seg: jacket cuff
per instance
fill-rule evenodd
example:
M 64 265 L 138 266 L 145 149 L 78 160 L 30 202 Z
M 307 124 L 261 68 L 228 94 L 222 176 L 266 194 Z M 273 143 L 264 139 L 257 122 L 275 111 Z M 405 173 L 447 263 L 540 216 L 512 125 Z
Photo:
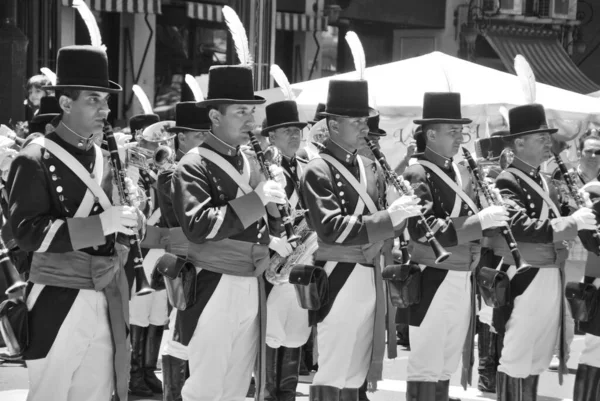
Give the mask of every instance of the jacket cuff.
M 595 253 L 589 252 L 588 255 L 585 267 L 585 276 L 593 277 L 596 278 L 600 278 L 600 256 L 596 255 Z
M 368 237 L 370 243 L 373 243 L 381 241 L 394 237 L 394 227 L 390 216 L 388 210 L 386 210 L 376 212 L 371 215 L 363 217 Z
M 240 220 L 245 230 L 246 229 L 266 214 L 266 210 L 260 198 L 256 192 L 252 192 L 248 194 L 229 201 L 229 204 Z
M 475 214 L 470 216 L 451 218 L 456 234 L 458 244 L 463 244 L 483 238 L 482 237 L 482 227 L 478 216 Z
M 106 242 L 101 222 L 99 215 L 95 215 L 83 218 L 67 218 L 66 220 L 69 234 L 71 241 L 72 250 L 78 250 L 96 246 L 104 245 Z
M 550 222 L 553 229 L 553 242 L 559 242 L 573 240 L 578 235 L 577 225 L 575 221 L 570 215 L 566 217 L 561 217 L 553 219 Z

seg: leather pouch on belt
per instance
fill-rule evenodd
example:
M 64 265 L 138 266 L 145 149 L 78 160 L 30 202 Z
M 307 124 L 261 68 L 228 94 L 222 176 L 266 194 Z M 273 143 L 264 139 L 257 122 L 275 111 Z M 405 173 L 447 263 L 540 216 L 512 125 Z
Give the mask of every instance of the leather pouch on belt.
M 419 304 L 421 299 L 421 270 L 419 266 L 410 262 L 409 264 L 401 264 L 389 265 L 384 268 L 382 272 L 382 278 L 388 282 L 389 294 L 392 305 L 398 308 L 408 308 L 409 306 Z
M 185 310 L 194 304 L 196 300 L 196 270 L 193 264 L 180 257 L 170 253 L 166 253 L 158 259 L 154 269 L 164 276 L 164 283 L 167 293 L 169 301 L 173 307 L 179 310 Z
M 324 269 L 321 267 L 310 265 L 296 265 L 290 270 L 289 283 L 294 285 L 296 292 L 298 302 L 301 308 L 309 310 L 318 310 L 327 304 L 329 300 L 328 285 L 327 275 Z
M 570 282 L 566 284 L 565 292 L 565 296 L 568 302 L 574 320 L 582 322 L 587 322 L 591 320 L 596 313 L 597 303 L 598 291 L 594 285 L 580 282 Z
M 502 271 L 486 267 L 482 267 L 478 272 L 476 277 L 478 286 L 482 297 L 484 301 L 489 307 L 496 308 L 505 306 L 510 303 L 510 280 L 507 274 Z
M 9 299 L 0 304 L 0 332 L 6 344 L 9 357 L 19 358 L 29 345 L 28 318 L 28 311 L 26 303 L 20 299 L 15 300 Z

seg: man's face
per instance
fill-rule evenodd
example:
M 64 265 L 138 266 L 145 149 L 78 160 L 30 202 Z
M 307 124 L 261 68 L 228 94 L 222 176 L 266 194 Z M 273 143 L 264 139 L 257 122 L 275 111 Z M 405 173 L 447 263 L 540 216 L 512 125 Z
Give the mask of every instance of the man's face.
M 31 87 L 29 90 L 28 97 L 30 103 L 37 107 L 41 106 L 40 105 L 41 98 L 47 96 L 47 93 L 43 90 L 35 87 Z
M 552 141 L 549 133 L 537 133 L 535 134 L 527 135 L 521 138 L 517 138 L 515 141 L 515 155 L 536 167 L 540 166 L 544 161 L 549 159 L 552 155 L 551 151 L 552 147 Z
M 347 150 L 352 151 L 358 150 L 365 145 L 365 138 L 367 137 L 369 130 L 367 123 L 368 117 L 353 118 L 343 117 L 338 117 L 334 120 L 330 121 L 329 128 L 330 134 L 332 139 Z
M 184 153 L 187 153 L 188 151 L 201 145 L 204 140 L 206 136 L 205 132 L 199 131 L 186 131 L 178 134 L 179 146 L 179 150 Z
M 463 140 L 463 126 L 459 124 L 436 124 L 428 129 L 427 136 L 427 143 L 430 148 L 442 156 L 449 158 L 454 157 L 458 152 Z
M 213 129 L 215 134 L 221 139 L 232 146 L 238 146 L 246 143 L 249 139 L 248 132 L 252 131 L 255 127 L 254 113 L 256 108 L 251 105 L 228 105 L 220 110 L 211 110 L 210 114 L 213 122 Z
M 86 133 L 97 134 L 101 133 L 104 124 L 104 120 L 108 117 L 110 110 L 108 106 L 109 95 L 108 93 L 92 91 L 82 91 L 77 100 L 71 99 L 65 96 L 61 96 L 61 106 L 68 117 L 69 127 L 79 133 L 86 134 Z
M 290 158 L 294 156 L 299 149 L 302 138 L 302 130 L 297 127 L 286 127 L 282 128 L 279 128 L 274 131 L 270 133 L 270 139 L 271 143 L 281 151 L 286 157 Z
M 579 154 L 580 158 L 580 163 L 586 167 L 586 168 L 596 172 L 600 171 L 600 139 L 591 138 L 584 141 L 583 148 Z

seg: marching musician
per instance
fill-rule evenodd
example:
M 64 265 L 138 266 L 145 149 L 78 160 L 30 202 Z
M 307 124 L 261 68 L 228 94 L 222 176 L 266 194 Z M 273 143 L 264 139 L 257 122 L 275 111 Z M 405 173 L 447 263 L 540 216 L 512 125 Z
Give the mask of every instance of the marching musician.
M 183 400 L 210 400 L 242 398 L 246 393 L 256 361 L 257 397 L 262 398 L 261 370 L 264 373 L 265 311 L 265 296 L 262 275 L 269 263 L 269 248 L 285 257 L 293 250 L 285 238 L 271 236 L 266 221 L 266 205 L 272 203 L 285 204 L 285 193 L 281 185 L 272 180 L 259 182 L 259 171 L 250 171 L 250 164 L 239 147 L 249 140 L 248 132 L 254 128 L 254 111 L 256 106 L 265 102 L 263 98 L 254 95 L 251 67 L 244 65 L 230 66 L 213 66 L 209 71 L 209 86 L 206 100 L 197 104 L 202 107 L 208 107 L 212 128 L 202 145 L 193 149 L 182 158 L 173 175 L 173 206 L 177 219 L 189 241 L 188 260 L 197 267 L 197 299 L 194 305 L 178 313 L 177 319 L 181 327 L 180 342 L 188 347 L 190 375 L 182 390 Z
M 108 79 L 108 59 L 104 49 L 90 46 L 69 46 L 58 50 L 57 71 L 57 85 L 46 88 L 56 90 L 62 112 L 60 124 L 44 138 L 35 138 L 14 160 L 8 180 L 10 216 L 9 222 L 17 244 L 23 250 L 33 252 L 27 297 L 30 344 L 24 353 L 29 375 L 29 400 L 109 400 L 114 392 L 116 399 L 126 400 L 129 356 L 127 335 L 129 290 L 123 268 L 129 249 L 116 241 L 116 234 L 133 235 L 140 217 L 134 207 L 113 205 L 111 199 L 114 189 L 111 171 L 99 148 L 94 145 L 94 137 L 102 134 L 104 122 L 110 111 L 107 104 L 110 94 L 121 92 L 121 87 Z
M 61 111 L 58 99 L 54 96 L 45 96 L 40 99 L 40 106 L 37 113 L 28 124 L 28 135 L 35 133 L 42 133 L 44 135 L 53 131 L 55 127 L 52 123 L 60 115 Z
M 165 253 L 165 243 L 155 239 L 159 238 L 154 232 L 161 232 L 160 228 L 165 226 L 157 200 L 157 172 L 152 160 L 155 150 L 160 146 L 172 146 L 174 136 L 165 131 L 174 124 L 170 121 L 160 122 L 158 116 L 154 114 L 140 114 L 130 118 L 129 125 L 131 132 L 137 143 L 136 150 L 146 158 L 145 162 L 134 163 L 131 153 L 129 157 L 128 176 L 132 179 L 138 178 L 139 187 L 144 190 L 145 204 L 144 213 L 147 217 L 147 230 L 145 239 L 140 244 L 144 258 L 143 263 L 144 271 L 149 280 L 153 268 L 158 258 Z M 155 375 L 159 351 L 165 325 L 168 321 L 167 298 L 165 289 L 154 286 L 155 292 L 148 295 L 139 296 L 132 293 L 130 304 L 130 329 L 132 350 L 129 389 L 129 394 L 145 397 L 151 397 L 154 393 L 162 394 L 162 383 Z M 131 274 L 130 281 L 133 286 L 134 276 Z M 134 269 L 129 269 L 128 273 L 132 273 Z
M 408 308 L 408 319 L 411 351 L 407 369 L 407 401 L 449 400 L 449 380 L 457 368 L 462 355 L 469 361 L 471 351 L 469 344 L 474 328 L 474 295 L 471 273 L 478 264 L 480 252 L 479 241 L 487 230 L 503 226 L 508 217 L 504 207 L 493 206 L 480 210 L 468 171 L 462 166 L 455 164 L 452 159 L 459 151 L 463 138 L 463 125 L 471 123 L 471 119 L 461 118 L 460 93 L 424 93 L 423 118 L 413 123 L 422 125 L 423 140 L 426 147 L 422 156 L 405 170 L 404 176 L 411 184 L 425 209 L 423 213 L 429 222 L 430 228 L 441 245 L 453 254 L 446 260 L 438 264 L 425 239 L 426 229 L 417 219 L 410 219 L 408 225 L 410 237 L 409 249 L 413 262 L 422 268 L 421 302 Z M 467 346 L 463 353 L 463 346 L 467 337 Z
M 308 312 L 299 306 L 294 288 L 291 284 L 274 285 L 267 296 L 267 314 L 266 351 L 267 363 L 266 367 L 265 400 L 270 401 L 278 400 L 286 401 L 295 400 L 299 375 L 301 348 L 307 341 L 312 330 L 308 324 Z M 292 211 L 303 209 L 299 192 L 299 185 L 307 162 L 296 155 L 302 139 L 302 131 L 308 124 L 299 120 L 296 102 L 291 99 L 273 103 L 266 107 L 266 116 L 261 134 L 269 137 L 270 144 L 277 149 L 281 156 L 281 164 L 285 177 L 285 191 Z M 296 219 L 295 226 L 304 218 L 303 212 Z
M 513 162 L 496 178 L 496 186 L 509 205 L 510 227 L 523 257 L 532 267 L 523 272 L 516 272 L 514 265 L 507 269 L 511 290 L 509 306 L 494 309 L 494 328 L 504 333 L 504 341 L 497 378 L 497 393 L 499 400 L 536 400 L 539 374 L 547 369 L 558 340 L 561 350 L 560 355 L 563 362 L 565 348 L 564 327 L 564 301 L 563 297 L 564 279 L 563 270 L 567 252 L 564 241 L 573 240 L 579 231 L 595 229 L 595 216 L 589 208 L 583 206 L 568 217 L 560 217 L 558 191 L 540 172 L 540 164 L 550 157 L 552 144 L 551 135 L 558 131 L 548 127 L 543 106 L 538 104 L 530 104 L 513 108 L 509 112 L 510 131 L 503 137 L 514 154 Z M 513 260 L 506 244 L 496 236 L 491 244 L 495 254 L 504 258 L 504 264 Z M 559 369 L 559 375 L 565 370 Z
M 177 311 L 174 307 L 169 320 L 169 337 L 164 348 L 162 358 L 163 388 L 163 401 L 182 401 L 181 393 L 184 383 L 188 376 L 188 348 L 176 340 L 178 336 Z M 199 109 L 193 101 L 179 102 L 176 106 L 176 115 L 175 126 L 169 128 L 169 132 L 175 134 L 174 141 L 175 156 L 173 162 L 178 163 L 185 154 L 202 143 L 211 125 L 207 109 Z M 158 194 L 157 199 L 162 214 L 162 218 L 168 230 L 167 251 L 184 258 L 187 256 L 187 240 L 183 234 L 173 209 L 172 178 L 176 165 L 168 165 L 170 161 L 165 161 L 166 165 L 159 171 L 157 183 Z
M 332 80 L 329 84 L 328 99 L 324 113 L 330 135 L 319 158 L 312 159 L 307 166 L 301 188 L 304 204 L 310 205 L 308 213 L 310 224 L 317 234 L 319 247 L 314 257 L 316 265 L 323 267 L 328 276 L 329 302 L 318 311 L 311 311 L 311 324 L 317 324 L 317 342 L 319 349 L 318 371 L 310 388 L 310 400 L 358 400 L 358 390 L 366 379 L 375 391 L 377 380 L 381 380 L 383 355 L 385 350 L 385 302 L 379 261 L 384 240 L 395 237 L 396 231 L 404 229 L 405 218 L 418 214 L 417 200 L 410 196 L 394 197 L 388 208 L 382 210 L 380 206 L 385 195 L 385 188 L 371 168 L 366 168 L 367 159 L 357 154 L 369 131 L 367 120 L 378 113 L 368 106 L 368 82 L 363 80 L 355 81 Z

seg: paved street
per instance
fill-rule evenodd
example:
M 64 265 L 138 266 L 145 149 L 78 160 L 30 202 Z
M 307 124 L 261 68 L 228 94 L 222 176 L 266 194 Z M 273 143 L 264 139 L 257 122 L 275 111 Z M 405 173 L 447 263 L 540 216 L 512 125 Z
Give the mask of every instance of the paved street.
M 380 392 L 368 395 L 371 401 L 404 401 L 406 386 L 406 368 L 408 353 L 403 347 L 399 347 L 399 357 L 394 360 L 386 360 L 384 364 L 384 379 L 379 385 Z M 584 340 L 584 336 L 576 336 L 572 346 L 572 356 L 568 364 L 571 374 L 566 377 L 564 385 L 559 387 L 556 373 L 550 372 L 543 374 L 540 380 L 539 395 L 538 401 L 548 401 L 571 400 L 575 371 Z M 26 368 L 17 365 L 5 364 L 0 366 L 0 401 L 25 401 L 28 388 Z M 470 388 L 465 392 L 460 386 L 460 376 L 458 372 L 452 379 L 450 394 L 464 401 L 476 401 L 495 400 L 495 394 L 482 394 L 474 388 Z M 304 395 L 298 399 L 308 399 L 308 387 L 311 377 L 301 377 L 301 382 L 298 391 Z M 474 383 L 476 383 L 477 378 L 475 369 Z M 148 400 L 139 398 L 131 398 L 135 400 Z M 163 399 L 156 396 L 153 400 Z

